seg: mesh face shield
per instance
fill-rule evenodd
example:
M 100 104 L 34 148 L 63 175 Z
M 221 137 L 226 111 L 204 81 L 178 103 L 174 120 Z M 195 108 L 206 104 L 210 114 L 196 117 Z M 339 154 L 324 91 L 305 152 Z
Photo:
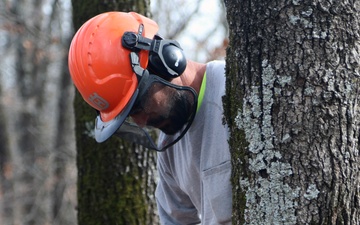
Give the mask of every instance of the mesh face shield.
M 131 142 L 143 145 L 145 147 L 159 151 L 163 151 L 177 142 L 182 138 L 190 127 L 196 113 L 197 105 L 197 94 L 193 88 L 185 86 L 178 86 L 156 75 L 149 74 L 148 70 L 143 69 L 140 65 L 138 56 L 135 52 L 131 52 L 130 57 L 133 70 L 138 77 L 139 83 L 137 88 L 129 102 L 122 112 L 115 118 L 108 122 L 103 122 L 99 115 L 96 119 L 95 124 L 95 137 L 98 142 L 104 141 L 111 136 L 114 135 Z M 157 138 L 161 132 L 166 135 L 162 135 L 161 142 Z
M 197 95 L 193 88 L 175 85 L 155 75 L 150 75 L 146 82 L 142 84 L 142 88 L 131 110 L 127 119 L 114 134 L 119 137 L 128 141 L 143 145 L 145 147 L 159 151 L 163 151 L 174 144 L 182 138 L 189 128 L 196 114 L 197 102 Z M 161 131 L 164 134 L 160 144 L 158 137 Z

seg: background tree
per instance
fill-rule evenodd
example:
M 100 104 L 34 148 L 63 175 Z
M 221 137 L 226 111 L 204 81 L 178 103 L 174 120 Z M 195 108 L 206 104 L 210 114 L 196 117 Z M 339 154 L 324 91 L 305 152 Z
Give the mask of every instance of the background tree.
M 95 110 L 89 107 L 79 94 L 76 94 L 74 105 L 75 106 L 77 150 L 78 180 L 78 219 L 79 225 L 104 224 L 156 224 L 157 220 L 155 201 L 153 197 L 155 186 L 154 174 L 155 170 L 155 151 L 145 149 L 133 144 L 126 143 L 120 139 L 114 137 L 103 143 L 97 144 L 93 136 L 94 122 L 96 115 Z M 112 1 L 107 3 L 102 1 L 73 0 L 73 16 L 75 31 L 90 18 L 100 13 L 107 11 L 136 11 L 144 15 L 148 15 L 148 2 L 144 0 L 130 1 Z
M 73 95 L 73 91 L 67 70 L 67 48 L 69 44 L 71 28 L 70 23 L 69 5 L 66 1 L 48 0 L 39 1 L 30 0 L 26 1 L 0 1 L 0 90 L 0 135 L 1 139 L 0 154 L 0 220 L 2 225 L 19 224 L 23 225 L 68 224 L 76 224 L 76 194 L 75 190 L 76 184 L 75 151 L 73 126 L 74 120 L 71 102 Z
M 350 225 L 360 224 L 360 194 L 359 123 L 360 119 L 359 106 L 359 76 L 360 4 L 356 1 L 297 0 L 292 1 L 234 0 L 226 0 L 227 16 L 230 28 L 230 47 L 227 53 L 227 94 L 225 100 L 226 117 L 231 130 L 231 143 L 233 167 L 234 224 L 345 224 Z

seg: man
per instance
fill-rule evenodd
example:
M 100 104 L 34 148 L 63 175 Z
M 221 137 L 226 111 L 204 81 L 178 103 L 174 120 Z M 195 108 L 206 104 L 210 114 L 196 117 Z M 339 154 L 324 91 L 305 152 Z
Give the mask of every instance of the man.
M 230 179 L 231 169 L 229 148 L 227 140 L 229 135 L 228 128 L 222 122 L 223 111 L 222 100 L 225 90 L 224 62 L 216 61 L 204 64 L 186 60 L 184 54 L 176 41 L 164 40 L 157 35 L 158 27 L 155 22 L 136 13 L 109 12 L 101 14 L 87 21 L 77 32 L 72 41 L 69 52 L 69 65 L 70 73 L 75 85 L 86 102 L 96 109 L 99 113 L 96 119 L 95 137 L 98 142 L 102 142 L 115 135 L 159 151 L 158 160 L 159 182 L 155 193 L 160 217 L 162 224 L 231 224 L 231 190 Z M 151 132 L 159 129 L 160 137 L 154 140 Z

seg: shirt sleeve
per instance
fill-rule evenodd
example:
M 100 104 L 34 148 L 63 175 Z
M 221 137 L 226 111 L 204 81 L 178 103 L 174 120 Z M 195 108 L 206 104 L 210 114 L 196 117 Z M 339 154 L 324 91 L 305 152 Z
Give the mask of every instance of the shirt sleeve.
M 169 169 L 166 165 L 164 158 L 158 155 L 158 165 L 159 181 L 155 193 L 158 209 L 161 224 L 164 225 L 196 224 L 200 224 L 200 221 L 197 209 L 195 207 L 191 201 L 188 195 L 183 191 L 181 189 L 172 175 Z

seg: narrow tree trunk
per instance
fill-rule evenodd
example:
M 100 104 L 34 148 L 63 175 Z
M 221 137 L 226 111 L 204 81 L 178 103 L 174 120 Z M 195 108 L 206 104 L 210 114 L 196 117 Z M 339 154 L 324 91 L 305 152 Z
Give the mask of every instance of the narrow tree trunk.
M 1 144 L 0 151 L 0 195 L 2 195 L 1 199 L 0 197 L 0 213 L 3 214 L 7 214 L 12 213 L 11 206 L 10 208 L 8 204 L 5 203 L 11 198 L 7 192 L 8 190 L 12 189 L 11 184 L 11 182 L 9 178 L 10 163 L 9 154 L 7 154 L 11 151 L 9 149 L 9 145 L 7 135 L 7 129 L 6 118 L 4 110 L 0 107 L 0 127 L 2 128 L 0 131 L 0 142 Z M 4 224 L 10 224 L 12 220 L 11 216 L 0 216 Z M 0 96 L 3 96 L 2 89 L 0 85 Z
M 355 225 L 360 224 L 360 191 L 359 124 L 360 118 L 358 102 L 359 98 L 360 26 L 359 28 L 360 6 L 357 1 L 328 1 L 324 0 L 308 1 L 298 1 L 226 0 L 228 21 L 230 26 L 230 47 L 227 53 L 227 96 L 225 100 L 226 119 L 231 129 L 231 144 L 233 164 L 234 224 L 327 224 L 340 224 Z
M 96 115 L 95 110 L 90 108 L 84 101 L 77 92 L 74 104 L 76 116 L 76 127 L 78 175 L 78 188 L 79 210 L 78 217 L 79 225 L 104 224 L 157 224 L 157 219 L 153 195 L 155 187 L 154 175 L 155 167 L 155 152 L 147 150 L 135 145 L 130 145 L 117 138 L 113 138 L 101 144 L 97 144 L 91 134 L 94 128 L 94 122 Z M 102 12 L 115 10 L 124 11 L 136 11 L 146 15 L 148 8 L 147 2 L 143 0 L 131 1 L 111 1 L 111 3 L 103 3 L 103 1 L 85 1 L 73 0 L 73 19 L 76 30 L 88 19 Z

